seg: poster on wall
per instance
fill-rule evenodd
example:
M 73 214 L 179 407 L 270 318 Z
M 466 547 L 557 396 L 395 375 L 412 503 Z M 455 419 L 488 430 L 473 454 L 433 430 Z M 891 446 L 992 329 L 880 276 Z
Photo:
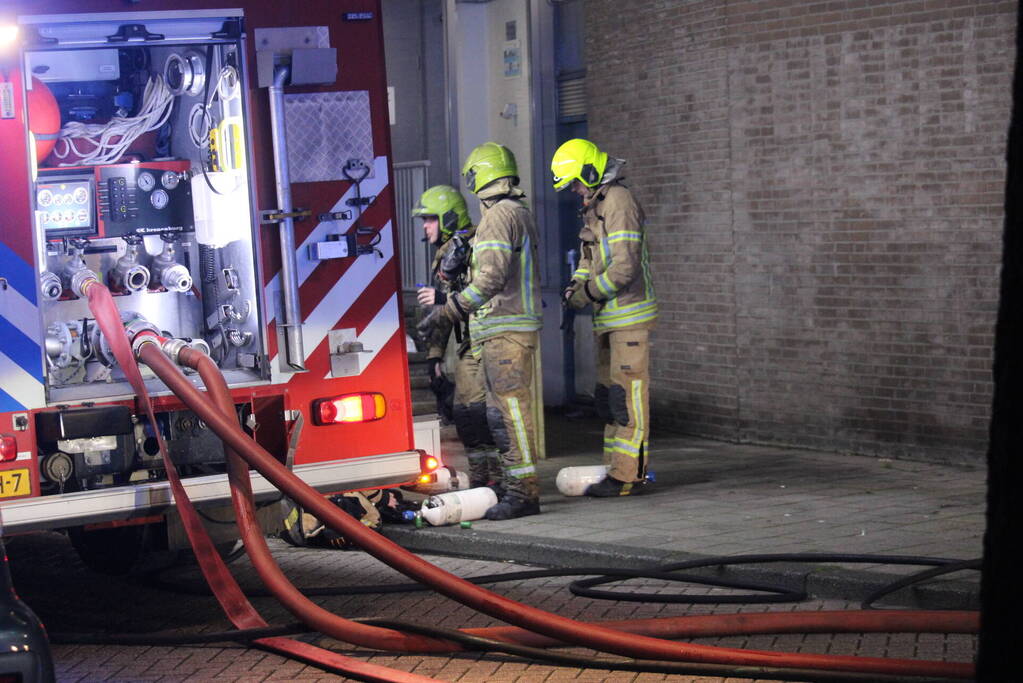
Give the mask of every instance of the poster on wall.
M 518 78 L 521 74 L 521 46 L 520 42 L 517 38 L 517 27 L 516 20 L 505 22 L 505 40 L 503 50 L 503 65 L 505 78 Z

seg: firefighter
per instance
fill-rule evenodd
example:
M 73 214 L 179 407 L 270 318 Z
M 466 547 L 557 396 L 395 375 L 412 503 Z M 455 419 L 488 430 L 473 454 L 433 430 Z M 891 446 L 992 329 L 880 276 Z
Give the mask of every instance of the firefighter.
M 501 480 L 501 461 L 487 424 L 484 380 L 480 361 L 471 352 L 468 326 L 464 323 L 454 326 L 448 318 L 441 318 L 434 324 L 423 325 L 422 332 L 426 342 L 431 381 L 444 377 L 443 359 L 453 330 L 455 338 L 457 360 L 454 373 L 453 421 L 468 458 L 470 487 L 498 485 Z M 422 217 L 425 235 L 428 242 L 439 245 L 430 270 L 439 287 L 421 287 L 416 296 L 420 304 L 429 307 L 445 303 L 446 298 L 464 289 L 467 276 L 471 240 L 475 232 L 469 216 L 464 198 L 456 188 L 446 185 L 438 185 L 425 190 L 411 215 Z
M 574 139 L 564 143 L 553 155 L 551 166 L 556 190 L 570 189 L 582 198 L 581 259 L 563 293 L 563 304 L 577 309 L 592 304 L 597 353 L 597 385 L 593 394 L 596 410 L 605 423 L 603 452 L 608 471 L 606 478 L 588 487 L 584 494 L 597 497 L 625 496 L 637 492 L 645 482 L 648 463 L 649 417 L 649 335 L 657 316 L 657 304 L 650 274 L 643 211 L 630 190 L 622 184 L 624 160 L 611 158 L 589 140 Z
M 515 186 L 519 183 L 516 161 L 512 152 L 500 144 L 488 142 L 473 149 L 461 170 L 467 188 L 476 194 L 481 203 L 482 216 L 474 238 L 468 283 L 462 291 L 448 298 L 440 313 L 457 325 L 468 320 L 474 353 L 481 359 L 487 395 L 487 420 L 503 461 L 503 491 L 497 504 L 486 511 L 485 518 L 492 520 L 502 520 L 540 513 L 538 485 L 534 459 L 538 453 L 538 433 L 533 411 L 533 375 L 538 345 L 538 331 L 542 326 L 539 279 L 537 265 L 537 228 L 531 213 L 522 200 L 524 193 Z

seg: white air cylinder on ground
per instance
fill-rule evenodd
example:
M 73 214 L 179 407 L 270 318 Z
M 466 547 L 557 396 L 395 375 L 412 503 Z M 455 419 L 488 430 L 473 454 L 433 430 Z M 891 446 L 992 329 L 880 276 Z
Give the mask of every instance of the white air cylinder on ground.
M 487 510 L 499 502 L 496 493 L 490 487 L 480 487 L 461 491 L 456 491 L 432 496 L 423 503 L 421 510 L 422 517 L 432 525 L 437 526 L 481 519 Z
M 566 496 L 579 496 L 583 495 L 587 487 L 604 479 L 607 475 L 607 467 L 603 465 L 591 465 L 589 466 L 578 466 L 562 468 L 558 473 L 556 479 L 556 486 L 561 493 Z

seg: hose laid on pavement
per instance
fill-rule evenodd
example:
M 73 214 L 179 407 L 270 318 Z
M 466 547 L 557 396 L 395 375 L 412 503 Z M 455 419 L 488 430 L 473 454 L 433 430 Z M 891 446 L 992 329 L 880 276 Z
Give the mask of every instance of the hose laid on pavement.
M 143 406 L 153 428 L 181 520 L 203 572 L 224 612 L 236 627 L 242 629 L 264 628 L 268 626 L 244 595 L 215 548 L 185 490 L 169 457 L 144 380 L 136 363 L 118 310 L 108 289 L 96 280 L 89 280 L 81 286 L 87 297 L 89 306 L 118 363 Z M 259 647 L 310 663 L 328 670 L 340 672 L 358 679 L 386 683 L 428 683 L 435 680 L 421 675 L 403 672 L 349 657 L 293 639 L 281 637 L 268 637 L 252 641 Z M 142 343 L 145 349 L 154 350 L 163 357 L 156 343 Z M 188 384 L 188 380 L 178 371 L 179 376 Z
M 143 344 L 139 356 L 188 407 L 200 417 L 230 447 L 277 487 L 334 530 L 355 542 L 380 560 L 412 578 L 430 585 L 443 594 L 486 614 L 566 642 L 634 658 L 752 666 L 789 667 L 895 675 L 935 676 L 953 678 L 970 678 L 974 671 L 971 663 L 926 661 L 745 650 L 671 642 L 583 623 L 519 603 L 474 585 L 423 560 L 370 530 L 332 504 L 283 466 L 205 398 L 154 344 Z
M 252 495 L 248 464 L 225 441 L 225 452 L 236 520 L 245 548 L 256 571 L 267 588 L 289 611 L 312 629 L 345 642 L 376 649 L 423 652 L 450 651 L 450 643 L 443 641 L 355 622 L 331 613 L 310 600 L 292 584 L 274 560 L 258 521 Z M 237 419 L 229 389 L 217 366 L 208 355 L 185 347 L 178 352 L 178 364 L 198 371 L 210 397 L 222 416 L 232 420 Z M 152 344 L 142 349 L 141 357 L 156 372 L 180 374 L 178 370 L 157 346 Z
M 759 584 L 692 574 L 676 574 L 679 562 L 646 570 L 623 569 L 611 567 L 581 567 L 537 569 L 464 577 L 466 581 L 479 585 L 565 576 L 590 576 L 595 578 L 574 580 L 569 586 L 571 592 L 582 597 L 620 601 L 684 604 L 756 604 L 804 601 L 808 598 L 806 590 L 791 590 L 781 585 Z M 811 563 L 824 562 L 917 565 L 931 567 L 926 570 L 901 578 L 879 589 L 863 600 L 860 610 L 874 609 L 872 603 L 893 592 L 937 576 L 980 567 L 980 560 L 955 560 L 930 557 L 847 554 L 795 553 L 789 554 L 716 556 L 680 563 L 688 567 L 712 567 L 769 562 Z M 766 595 L 749 594 L 705 595 L 646 593 L 619 593 L 615 591 L 592 590 L 590 586 L 631 578 L 647 578 L 737 589 L 764 591 Z M 343 596 L 431 591 L 429 587 L 417 582 L 337 586 L 314 586 L 301 589 L 304 596 Z M 176 584 L 172 582 L 152 579 L 149 585 L 175 592 L 197 595 L 210 595 L 209 586 Z M 251 589 L 246 592 L 251 597 L 271 597 L 272 593 L 263 589 Z M 953 610 L 935 610 L 936 613 L 947 613 Z

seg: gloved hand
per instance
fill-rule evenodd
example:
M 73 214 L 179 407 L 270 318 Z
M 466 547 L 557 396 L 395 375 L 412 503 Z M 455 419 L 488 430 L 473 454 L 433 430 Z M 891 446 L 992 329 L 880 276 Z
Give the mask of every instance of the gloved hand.
M 443 306 L 432 306 L 426 316 L 417 324 L 416 329 L 421 339 L 426 340 L 430 338 L 434 329 L 442 319 L 443 315 Z
M 444 377 L 444 373 L 443 358 L 429 358 L 428 361 L 430 379 Z
M 562 294 L 562 302 L 565 306 L 577 309 L 583 308 L 590 303 L 590 298 L 585 294 L 585 282 L 572 279 Z

